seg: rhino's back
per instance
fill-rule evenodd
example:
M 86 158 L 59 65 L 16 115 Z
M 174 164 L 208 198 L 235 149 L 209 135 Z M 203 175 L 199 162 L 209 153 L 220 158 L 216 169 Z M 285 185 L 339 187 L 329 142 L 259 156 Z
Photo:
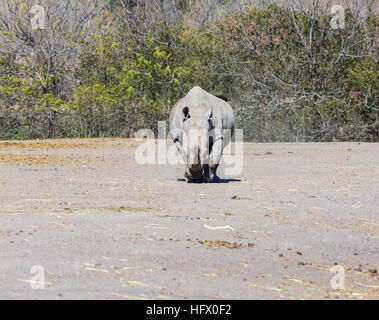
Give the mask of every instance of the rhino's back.
M 189 91 L 185 97 L 178 101 L 171 111 L 169 120 L 171 129 L 180 127 L 182 118 L 182 109 L 187 106 L 193 109 L 196 108 L 203 108 L 204 104 L 208 106 L 212 107 L 213 115 L 214 118 L 219 127 L 230 129 L 234 128 L 234 113 L 232 108 L 226 101 L 211 94 L 206 91 L 199 86 L 195 86 Z

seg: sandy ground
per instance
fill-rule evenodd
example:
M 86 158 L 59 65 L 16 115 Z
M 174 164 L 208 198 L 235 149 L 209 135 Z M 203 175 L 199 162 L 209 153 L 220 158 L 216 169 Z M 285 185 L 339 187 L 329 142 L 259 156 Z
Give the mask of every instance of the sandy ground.
M 181 165 L 137 165 L 134 158 L 137 142 L 125 139 L 74 139 L 62 140 L 19 142 L 0 142 L 0 299 L 284 299 L 379 299 L 379 144 L 348 143 L 244 144 L 244 170 L 240 176 L 226 178 L 220 170 L 221 182 L 210 184 L 189 184 L 182 180 L 184 170 Z M 334 276 L 330 268 L 337 264 L 343 268 L 337 276 L 341 279 L 344 273 L 344 289 L 334 290 L 330 284 Z M 42 266 L 45 276 L 44 289 L 34 289 L 38 266 Z

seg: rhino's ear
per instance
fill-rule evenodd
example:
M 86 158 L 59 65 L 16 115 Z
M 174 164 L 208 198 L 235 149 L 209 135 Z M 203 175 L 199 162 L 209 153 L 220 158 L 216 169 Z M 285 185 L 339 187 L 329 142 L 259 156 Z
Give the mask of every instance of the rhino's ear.
M 183 120 L 185 120 L 189 118 L 190 118 L 189 109 L 187 106 L 185 108 L 184 106 L 182 113 L 183 111 Z

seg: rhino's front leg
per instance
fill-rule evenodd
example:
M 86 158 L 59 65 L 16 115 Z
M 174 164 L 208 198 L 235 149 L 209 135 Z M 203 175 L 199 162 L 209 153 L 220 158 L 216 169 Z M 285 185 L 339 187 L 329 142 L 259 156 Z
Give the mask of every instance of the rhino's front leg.
M 222 153 L 223 147 L 223 137 L 218 137 L 215 141 L 212 147 L 212 150 L 209 159 L 209 174 L 210 180 L 218 179 L 218 177 L 216 173 L 219 165 Z

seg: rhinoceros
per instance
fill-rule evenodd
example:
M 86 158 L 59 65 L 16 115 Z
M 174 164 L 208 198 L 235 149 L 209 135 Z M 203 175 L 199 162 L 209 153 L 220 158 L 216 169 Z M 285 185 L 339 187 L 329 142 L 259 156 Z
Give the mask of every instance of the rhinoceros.
M 211 94 L 196 85 L 188 92 L 186 96 L 177 102 L 170 112 L 169 123 L 170 137 L 176 145 L 186 164 L 186 170 L 184 175 L 189 181 L 198 182 L 207 182 L 219 179 L 216 173 L 224 147 L 230 142 L 234 129 L 235 122 L 233 109 L 222 96 L 218 97 Z

